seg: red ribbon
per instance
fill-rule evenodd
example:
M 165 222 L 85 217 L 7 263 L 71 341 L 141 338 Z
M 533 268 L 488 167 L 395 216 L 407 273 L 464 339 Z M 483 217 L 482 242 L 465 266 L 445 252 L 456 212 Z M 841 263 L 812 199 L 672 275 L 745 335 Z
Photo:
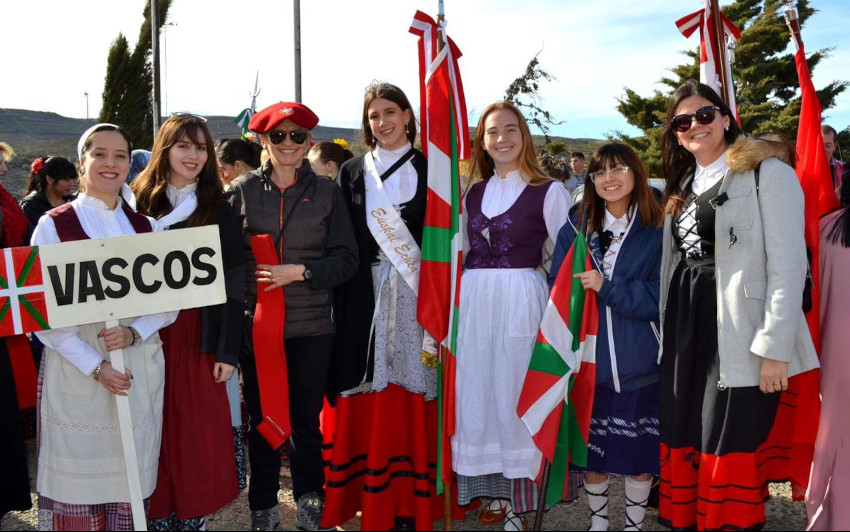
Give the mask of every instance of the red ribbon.
M 288 377 L 283 336 L 284 332 L 285 305 L 283 288 L 267 291 L 258 285 L 257 292 L 257 301 L 253 324 L 253 345 L 263 419 L 255 428 L 274 450 L 280 448 L 288 438 L 291 432 L 289 409 L 289 398 Z M 273 241 L 269 234 L 251 236 L 251 245 L 256 264 L 278 264 L 277 256 Z

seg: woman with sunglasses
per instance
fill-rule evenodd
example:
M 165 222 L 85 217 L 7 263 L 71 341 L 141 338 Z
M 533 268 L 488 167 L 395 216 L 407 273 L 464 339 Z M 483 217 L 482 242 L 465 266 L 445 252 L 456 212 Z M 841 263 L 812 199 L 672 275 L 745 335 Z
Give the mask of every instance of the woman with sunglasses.
M 148 506 L 149 530 L 205 530 L 205 516 L 217 512 L 238 496 L 230 412 L 225 384 L 232 376 L 238 362 L 243 330 L 244 255 L 238 219 L 232 207 L 224 200 L 211 136 L 204 119 L 180 112 L 163 123 L 155 140 L 149 163 L 133 182 L 139 212 L 154 217 L 166 230 L 218 225 L 226 284 L 227 302 L 219 305 L 181 311 L 176 322 L 161 331 L 166 369 L 162 446 L 156 487 Z
M 248 438 L 250 469 L 249 502 L 254 530 L 273 530 L 280 521 L 278 503 L 280 456 L 278 449 L 288 426 L 271 434 L 263 417 L 274 416 L 274 409 L 287 401 L 292 434 L 290 461 L 294 496 L 297 506 L 295 526 L 303 530 L 317 530 L 322 516 L 325 478 L 319 417 L 327 384 L 336 329 L 331 289 L 352 277 L 357 269 L 357 246 L 343 194 L 335 182 L 315 175 L 305 158 L 311 134 L 320 119 L 302 103 L 280 102 L 262 110 L 250 120 L 249 128 L 260 135 L 262 146 L 269 152 L 269 160 L 259 168 L 231 182 L 230 200 L 241 218 L 246 254 L 246 295 L 248 315 L 241 362 L 245 398 L 252 426 Z M 264 257 L 270 252 L 257 249 L 262 262 L 257 262 L 250 243 L 255 235 L 269 235 L 274 244 L 273 257 Z M 284 348 L 286 375 L 261 369 L 279 362 Z M 276 337 L 254 342 L 255 335 L 268 336 L 270 330 Z M 288 396 L 275 397 L 288 382 Z
M 567 190 L 543 171 L 536 156 L 533 140 L 524 117 L 513 104 L 502 102 L 489 105 L 481 115 L 475 135 L 473 163 L 483 180 L 472 185 L 465 197 L 466 233 L 470 250 L 465 254 L 460 303 L 457 348 L 456 433 L 451 437 L 453 468 L 458 474 L 458 504 L 466 504 L 479 497 L 495 499 L 480 515 L 481 524 L 502 523 L 504 530 L 523 530 L 521 514 L 535 509 L 538 490 L 535 482 L 541 463 L 541 456 L 528 430 L 515 412 L 547 300 L 546 280 L 536 269 L 541 266 L 544 244 L 556 241 L 571 204 Z
M 636 153 L 629 146 L 614 143 L 601 146 L 590 160 L 582 202 L 576 217 L 563 226 L 558 236 L 549 281 L 553 284 L 579 229 L 586 233 L 595 268 L 577 275 L 585 290 L 595 290 L 599 302 L 598 335 L 596 346 L 596 382 L 588 446 L 587 466 L 578 470 L 584 471 L 584 483 L 591 515 L 590 530 L 608 530 L 609 475 L 625 476 L 625 530 L 641 530 L 653 477 L 659 473 L 658 438 L 659 383 L 658 354 L 658 309 L 662 235 L 660 225 L 660 207 L 651 191 L 645 169 Z M 617 426 L 628 430 L 613 431 Z
M 355 277 L 337 290 L 337 308 L 340 324 L 335 351 L 340 359 L 356 363 L 335 372 L 335 386 L 343 395 L 338 399 L 336 425 L 324 525 L 341 525 L 361 510 L 363 529 L 379 530 L 404 529 L 428 530 L 442 514 L 442 507 L 432 488 L 436 450 L 433 445 L 421 445 L 423 441 L 437 442 L 437 422 L 435 345 L 423 346 L 426 335 L 417 320 L 418 282 L 427 190 L 427 162 L 423 154 L 411 146 L 416 137 L 416 124 L 410 101 L 399 87 L 383 82 L 368 85 L 364 96 L 361 133 L 370 151 L 343 164 L 338 179 L 350 211 L 359 250 L 359 268 Z
M 664 225 L 661 282 L 662 351 L 661 366 L 661 458 L 660 519 L 674 528 L 722 529 L 759 529 L 765 524 L 764 503 L 768 482 L 787 480 L 791 444 L 785 429 L 781 403 L 796 402 L 795 396 L 782 398 L 792 377 L 819 366 L 801 304 L 807 268 L 803 195 L 793 168 L 794 153 L 784 141 L 744 137 L 726 103 L 709 87 L 691 79 L 675 91 L 668 105 L 666 126 L 662 139 L 663 175 L 667 182 L 663 203 Z
M 120 320 L 120 326 L 105 329 L 103 322 L 35 332 L 46 347 L 41 370 L 39 405 L 38 510 L 39 530 L 133 530 L 133 520 L 115 395 L 127 396 L 131 412 L 142 496 L 148 498 L 156 485 L 161 436 L 164 378 L 162 345 L 157 331 L 173 322 L 178 312 L 167 312 Z M 40 219 L 32 238 L 32 245 L 39 245 L 161 231 L 155 220 L 135 212 L 131 207 L 135 202 L 125 182 L 130 166 L 131 145 L 127 132 L 113 124 L 95 124 L 83 134 L 78 143 L 80 166 L 80 193 L 76 199 L 50 211 Z M 121 374 L 110 364 L 110 352 L 123 348 L 128 367 Z

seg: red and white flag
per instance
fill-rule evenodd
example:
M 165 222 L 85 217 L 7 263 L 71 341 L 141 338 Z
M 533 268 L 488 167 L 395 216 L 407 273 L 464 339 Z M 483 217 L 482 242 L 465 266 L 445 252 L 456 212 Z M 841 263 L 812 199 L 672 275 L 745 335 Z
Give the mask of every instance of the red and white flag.
M 686 38 L 691 36 L 698 28 L 700 32 L 700 81 L 714 89 L 717 94 L 723 96 L 722 77 L 721 72 L 725 69 L 730 81 L 729 86 L 725 88 L 727 101 L 732 112 L 737 120 L 738 116 L 731 65 L 728 54 L 723 50 L 715 50 L 713 44 L 717 42 L 714 18 L 708 1 L 705 8 L 690 14 L 676 21 L 677 28 Z M 721 18 L 724 36 L 723 43 L 728 39 L 740 39 L 741 33 L 735 24 L 721 12 L 718 13 Z
M 598 332 L 598 305 L 595 291 L 585 291 L 575 274 L 593 269 L 584 233 L 578 233 L 555 280 L 541 324 L 518 403 L 517 413 L 531 434 L 536 445 L 551 466 L 550 480 L 545 495 L 547 505 L 552 506 L 565 498 L 569 489 L 569 463 L 586 467 L 590 421 L 594 396 L 596 369 L 596 340 Z
M 423 151 L 428 160 L 428 192 L 423 234 L 418 306 L 418 322 L 443 346 L 440 350 L 438 399 L 441 416 L 438 457 L 440 472 L 437 489 L 438 494 L 442 492 L 442 482 L 447 482 L 451 475 L 448 439 L 454 432 L 455 407 L 454 400 L 456 337 L 460 291 L 460 277 L 462 266 L 462 237 L 460 223 L 462 206 L 459 160 L 469 158 L 469 130 L 463 89 L 457 61 L 461 54 L 452 40 L 446 36 L 445 27 L 441 27 L 427 14 L 417 11 L 409 31 L 419 36 L 420 106 L 421 135 Z

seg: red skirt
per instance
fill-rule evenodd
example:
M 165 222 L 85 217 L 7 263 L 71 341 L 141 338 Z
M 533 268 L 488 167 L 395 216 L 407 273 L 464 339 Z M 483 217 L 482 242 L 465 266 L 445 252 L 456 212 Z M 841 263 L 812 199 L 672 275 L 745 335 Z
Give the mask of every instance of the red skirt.
M 396 517 L 414 518 L 416 530 L 433 530 L 433 522 L 444 517 L 443 498 L 436 496 L 435 485 L 437 446 L 437 401 L 425 401 L 422 395 L 409 392 L 391 383 L 385 390 L 375 393 L 366 393 L 339 399 L 336 408 L 336 429 L 330 464 L 327 471 L 327 484 L 322 527 L 339 526 L 362 511 L 361 530 L 388 530 L 394 527 Z M 452 496 L 453 519 L 463 519 L 465 514 Z M 453 483 L 452 495 L 456 493 Z
M 229 408 L 225 383 L 216 384 L 213 377 L 215 357 L 200 352 L 201 333 L 199 309 L 181 310 L 175 323 L 160 331 L 165 359 L 165 384 L 162 441 L 156 488 L 149 501 L 148 519 L 166 518 L 175 512 L 177 519 L 187 519 L 215 513 L 236 498 L 240 494 L 234 465 L 235 458 Z

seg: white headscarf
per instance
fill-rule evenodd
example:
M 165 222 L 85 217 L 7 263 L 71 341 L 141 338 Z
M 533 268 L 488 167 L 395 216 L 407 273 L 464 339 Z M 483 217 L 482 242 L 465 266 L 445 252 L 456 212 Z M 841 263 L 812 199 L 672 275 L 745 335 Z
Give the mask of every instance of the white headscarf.
M 78 142 L 77 147 L 78 158 L 81 164 L 82 164 L 83 151 L 85 143 L 89 136 L 99 128 L 104 127 L 112 127 L 120 130 L 119 126 L 109 123 L 99 123 L 90 127 L 83 133 Z M 133 192 L 125 182 L 122 186 L 121 195 L 125 202 L 134 210 L 136 210 L 136 199 Z

